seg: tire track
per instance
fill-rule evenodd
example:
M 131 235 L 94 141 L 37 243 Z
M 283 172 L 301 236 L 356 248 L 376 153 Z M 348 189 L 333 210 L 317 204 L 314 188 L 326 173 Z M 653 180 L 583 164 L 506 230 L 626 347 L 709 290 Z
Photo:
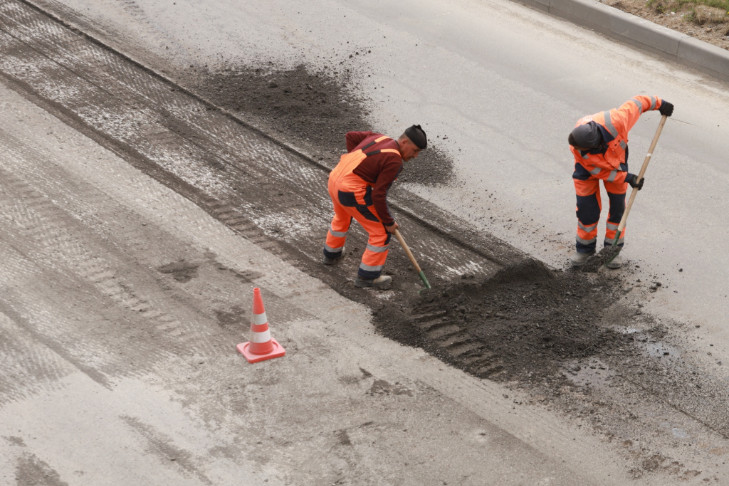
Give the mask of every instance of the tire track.
M 479 378 L 492 378 L 503 370 L 504 366 L 499 356 L 488 349 L 481 340 L 477 339 L 455 319 L 447 317 L 447 311 L 440 309 L 429 309 L 425 307 L 411 317 L 411 324 L 423 333 L 426 342 L 425 347 L 446 362 L 455 363 L 461 368 Z
M 148 253 L 150 236 L 166 241 L 175 241 L 168 235 L 162 236 L 138 224 L 119 234 L 116 221 L 112 227 L 97 224 L 110 207 L 121 220 L 125 219 L 115 204 L 97 190 L 80 183 L 50 164 L 38 168 L 31 160 L 49 160 L 38 153 L 32 159 L 23 157 L 19 141 L 15 144 L 2 147 L 8 161 L 0 171 L 3 181 L 0 191 L 0 219 L 5 229 L 0 241 L 10 248 L 22 246 L 23 251 L 8 259 L 5 286 L 6 307 L 30 310 L 21 325 L 68 349 L 70 358 L 82 369 L 100 369 L 104 375 L 114 376 L 130 356 L 140 363 L 134 374 L 145 374 L 157 360 L 194 353 L 209 355 L 216 353 L 221 344 L 215 326 L 200 326 L 209 319 L 202 316 L 192 320 L 182 320 L 175 314 L 182 303 L 186 313 L 196 313 L 183 296 L 165 290 L 164 277 L 152 268 L 145 268 L 143 254 Z M 12 292 L 21 282 L 15 277 L 28 274 L 30 269 L 39 275 L 57 275 L 52 281 L 28 279 L 24 284 L 32 288 L 20 293 Z M 42 302 L 45 294 L 54 296 L 60 315 L 52 316 L 44 314 Z M 98 309 L 94 316 L 80 316 L 73 308 L 74 301 L 93 302 L 90 306 Z M 110 252 L 101 238 L 110 237 L 105 231 L 129 243 Z M 122 329 L 120 342 L 113 342 L 104 330 L 111 326 Z M 69 342 L 63 329 L 76 329 L 83 339 Z M 89 226 L 98 232 L 95 239 L 86 238 Z M 57 201 L 62 201 L 66 207 L 75 205 L 76 213 L 58 206 Z M 106 384 L 108 379 L 95 375 L 95 379 Z M 86 200 L 94 209 L 79 205 Z M 99 218 L 88 216 L 94 211 L 99 211 Z M 20 176 L 34 183 L 33 187 Z M 13 140 L 6 134 L 3 140 Z M 119 349 L 128 350 L 120 354 Z
M 31 31 L 9 18 L 3 21 L 2 28 L 20 34 L 14 34 L 63 65 L 64 69 L 49 69 L 47 76 L 64 79 L 68 86 L 87 80 L 96 86 L 104 86 L 108 93 L 85 96 L 83 100 L 64 101 L 62 108 L 79 117 L 83 123 L 143 157 L 146 162 L 182 180 L 201 193 L 194 200 L 210 197 L 220 200 L 250 216 L 259 213 L 262 207 L 274 213 L 270 218 L 252 219 L 267 237 L 286 244 L 288 252 L 294 251 L 308 260 L 319 254 L 322 235 L 328 223 L 330 202 L 326 196 L 326 169 L 269 139 L 225 112 L 105 47 L 92 41 L 95 63 L 89 64 L 86 57 L 65 52 L 78 44 L 67 39 L 77 34 L 67 30 L 59 33 L 57 25 L 45 26 L 43 21 Z M 437 244 L 416 245 L 415 249 L 422 252 L 422 260 L 449 279 L 465 268 L 481 273 L 490 273 L 499 266 L 482 252 L 488 245 L 484 244 L 481 251 L 453 251 L 454 239 L 447 229 L 452 225 L 438 223 L 429 227 Z M 120 107 L 133 106 L 134 113 L 112 113 L 106 96 L 120 93 L 114 105 Z M 300 226 L 302 207 L 310 208 L 308 231 Z M 23 77 L 21 70 L 15 70 L 14 77 L 34 90 L 33 78 Z M 279 221 L 273 228 L 260 227 L 268 219 Z M 80 73 L 81 78 L 70 79 L 69 73 Z M 284 194 L 277 194 L 277 188 L 286 188 Z M 61 103 L 61 98 L 57 96 L 51 101 Z M 46 35 L 56 36 L 49 40 L 44 39 Z
M 28 336 L 13 318 L 8 314 L 6 306 L 0 300 L 0 370 L 0 406 L 15 401 L 20 401 L 42 391 L 56 388 L 56 383 L 71 372 L 66 362 L 54 350 L 44 347 L 39 348 L 36 341 L 32 336 Z M 0 246 L 0 254 L 5 262 L 17 262 L 13 255 Z

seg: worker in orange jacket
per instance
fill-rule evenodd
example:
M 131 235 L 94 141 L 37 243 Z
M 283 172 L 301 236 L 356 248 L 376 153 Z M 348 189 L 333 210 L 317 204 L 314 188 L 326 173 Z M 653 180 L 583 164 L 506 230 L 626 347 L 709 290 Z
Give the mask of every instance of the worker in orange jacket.
M 361 258 L 355 285 L 359 287 L 372 287 L 382 290 L 389 289 L 392 278 L 381 274 L 387 258 L 391 235 L 399 226 L 391 215 L 387 203 L 387 192 L 402 169 L 403 163 L 416 157 L 427 145 L 426 134 L 419 125 L 412 125 L 397 140 L 378 133 L 367 131 L 347 132 L 346 137 L 347 150 L 329 176 L 328 189 L 334 208 L 334 214 L 326 239 L 323 251 L 323 263 L 329 265 L 337 263 L 343 255 L 345 242 L 352 218 L 356 219 L 369 234 L 367 245 Z
M 623 103 L 620 107 L 583 117 L 577 123 L 567 139 L 575 161 L 573 177 L 577 202 L 576 212 L 578 221 L 575 253 L 571 259 L 573 266 L 581 266 L 596 250 L 597 234 L 601 208 L 599 181 L 602 180 L 610 202 L 604 242 L 605 246 L 611 245 L 616 237 L 618 227 L 625 209 L 625 197 L 628 185 L 639 190 L 643 187 L 644 179 L 637 181 L 638 177 L 634 174 L 628 172 L 628 133 L 645 111 L 658 110 L 662 115 L 671 116 L 674 108 L 672 104 L 655 96 L 646 96 L 638 95 Z M 614 269 L 622 267 L 622 259 L 619 253 L 607 266 Z M 622 230 L 618 244 L 621 248 L 624 243 L 625 229 Z

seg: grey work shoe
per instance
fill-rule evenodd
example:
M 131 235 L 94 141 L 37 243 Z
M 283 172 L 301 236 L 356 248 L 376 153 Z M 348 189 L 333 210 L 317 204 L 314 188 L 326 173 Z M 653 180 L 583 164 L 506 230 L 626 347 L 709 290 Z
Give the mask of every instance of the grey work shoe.
M 610 269 L 617 269 L 621 268 L 623 264 L 623 259 L 619 252 L 612 260 L 607 263 L 606 262 L 606 267 Z
M 388 290 L 391 286 L 392 280 L 391 276 L 382 275 L 374 279 L 364 279 L 358 276 L 355 281 L 355 286 L 361 288 L 365 288 L 372 287 L 379 290 Z
M 591 256 L 595 254 L 594 250 L 593 252 L 587 253 L 576 252 L 571 256 L 570 260 L 573 267 L 580 267 L 584 265 L 589 258 Z
M 341 261 L 343 256 L 344 256 L 345 251 L 345 247 L 343 247 L 341 252 L 335 257 L 327 257 L 325 254 L 322 259 L 322 263 L 325 265 L 334 265 Z

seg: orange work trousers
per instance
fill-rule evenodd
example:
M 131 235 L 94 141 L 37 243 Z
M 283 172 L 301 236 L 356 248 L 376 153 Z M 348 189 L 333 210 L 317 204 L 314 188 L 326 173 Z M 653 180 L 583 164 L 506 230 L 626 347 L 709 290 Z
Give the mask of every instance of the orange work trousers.
M 595 251 L 597 238 L 599 220 L 602 206 L 600 194 L 599 179 L 591 177 L 585 180 L 573 179 L 575 187 L 577 203 L 576 210 L 578 222 L 577 227 L 576 248 L 579 253 L 591 253 Z M 602 180 L 610 202 L 604 241 L 604 245 L 611 245 L 615 239 L 620 221 L 625 209 L 625 198 L 628 184 L 624 182 L 613 182 Z M 625 232 L 625 228 L 621 233 L 618 245 L 623 247 Z
M 337 258 L 343 250 L 352 219 L 356 219 L 369 235 L 367 244 L 358 269 L 358 275 L 364 279 L 373 279 L 380 276 L 387 259 L 391 235 L 387 232 L 374 207 L 371 195 L 372 186 L 352 172 L 367 155 L 361 149 L 342 156 L 339 163 L 331 173 L 328 182 L 328 189 L 334 208 L 334 214 L 326 238 L 324 249 L 324 255 L 330 258 Z

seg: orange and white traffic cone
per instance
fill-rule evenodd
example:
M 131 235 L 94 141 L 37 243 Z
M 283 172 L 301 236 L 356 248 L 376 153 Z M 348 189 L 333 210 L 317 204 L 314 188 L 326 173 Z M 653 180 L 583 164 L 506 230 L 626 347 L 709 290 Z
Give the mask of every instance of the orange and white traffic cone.
M 261 295 L 259 288 L 254 288 L 253 303 L 253 319 L 251 325 L 252 336 L 251 341 L 243 343 L 237 345 L 237 350 L 251 363 L 284 356 L 286 351 L 277 341 L 271 338 L 268 322 Z

